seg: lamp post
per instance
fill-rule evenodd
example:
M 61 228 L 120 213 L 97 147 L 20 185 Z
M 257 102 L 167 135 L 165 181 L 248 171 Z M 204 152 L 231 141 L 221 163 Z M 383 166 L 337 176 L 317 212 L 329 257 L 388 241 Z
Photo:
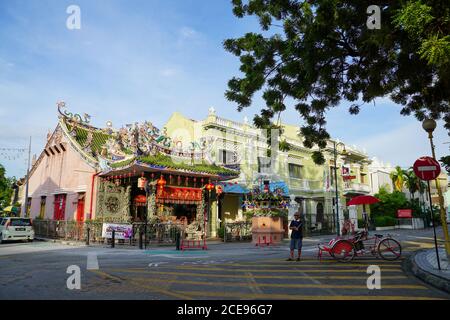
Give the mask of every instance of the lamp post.
M 445 211 L 444 210 L 444 201 L 441 188 L 440 187 L 439 176 L 435 181 L 438 194 L 440 209 L 440 215 L 444 236 L 446 253 L 449 258 L 450 255 L 450 241 L 449 237 Z M 436 160 L 435 152 L 435 148 L 433 142 L 433 132 L 437 125 L 435 120 L 431 119 L 425 119 L 422 124 L 423 129 L 428 133 L 428 137 L 430 141 L 431 149 L 432 153 L 432 157 Z M 430 203 L 432 206 L 432 201 L 430 196 Z
M 339 206 L 338 184 L 337 177 L 337 149 L 339 145 L 342 145 L 344 149 L 343 150 L 343 154 L 346 154 L 345 145 L 341 142 L 339 142 L 333 141 L 334 149 L 334 168 L 335 188 L 335 196 L 336 214 L 336 218 L 337 236 L 341 236 L 340 235 Z

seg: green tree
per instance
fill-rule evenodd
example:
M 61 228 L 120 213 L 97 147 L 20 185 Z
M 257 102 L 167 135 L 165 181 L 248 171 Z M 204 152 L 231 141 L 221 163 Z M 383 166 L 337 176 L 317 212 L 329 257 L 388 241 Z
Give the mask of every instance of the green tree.
M 4 167 L 0 164 L 0 210 L 10 205 L 12 193 L 13 193 L 12 187 L 13 179 L 11 178 L 7 178 L 6 175 L 6 171 Z
M 378 216 L 388 216 L 392 218 L 396 218 L 397 210 L 400 209 L 410 208 L 408 202 L 404 193 L 397 191 L 390 193 L 384 188 L 382 186 L 379 191 L 375 196 L 381 201 L 371 205 L 371 216 L 374 218 Z
M 420 185 L 420 180 L 415 174 L 413 170 L 409 169 L 410 170 L 405 171 L 405 185 L 408 189 L 411 195 L 413 200 L 415 199 L 415 194 L 420 188 L 419 183 Z
M 390 177 L 394 186 L 395 190 L 401 192 L 405 183 L 405 179 L 406 181 L 407 177 L 404 170 L 399 166 L 396 166 L 394 172 L 393 170 L 390 174 Z
M 321 149 L 325 148 L 329 134 L 326 129 L 326 112 L 347 100 L 350 114 L 357 114 L 363 104 L 374 102 L 376 98 L 388 96 L 395 102 L 403 106 L 400 114 L 407 115 L 414 114 L 420 122 L 426 117 L 437 119 L 444 117 L 446 128 L 450 130 L 450 66 L 448 50 L 450 23 L 450 2 L 446 0 L 403 1 L 335 0 L 232 0 L 234 13 L 237 17 L 254 16 L 258 18 L 262 32 L 250 32 L 239 38 L 224 40 L 224 48 L 239 58 L 241 75 L 230 80 L 225 95 L 227 99 L 236 103 L 239 111 L 251 105 L 254 95 L 260 91 L 266 104 L 254 119 L 255 126 L 266 127 L 278 121 L 281 113 L 287 109 L 287 104 L 292 102 L 303 120 L 301 128 L 305 146 L 311 148 L 316 144 Z M 367 7 L 375 3 L 381 7 L 381 29 L 370 30 L 367 26 Z M 313 160 L 319 164 L 325 162 L 321 150 L 313 152 Z
M 439 161 L 443 164 L 448 174 L 450 174 L 450 156 L 443 156 L 445 157 L 441 157 Z

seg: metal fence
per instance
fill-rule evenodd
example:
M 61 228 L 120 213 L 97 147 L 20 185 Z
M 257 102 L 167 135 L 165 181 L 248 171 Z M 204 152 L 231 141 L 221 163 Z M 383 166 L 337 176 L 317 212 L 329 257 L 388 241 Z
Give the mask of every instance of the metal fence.
M 81 241 L 87 241 L 89 233 L 89 242 L 107 243 L 111 243 L 111 239 L 106 239 L 102 237 L 102 232 L 103 222 L 86 222 L 47 220 L 33 220 L 33 226 L 36 237 L 40 237 L 53 239 L 57 239 Z M 183 230 L 182 226 L 174 223 L 132 223 L 133 233 L 131 239 L 124 240 L 120 239 L 116 239 L 116 243 L 120 244 L 139 245 L 139 238 L 142 237 L 143 244 L 175 244 L 177 237 Z
M 227 242 L 236 241 L 250 241 L 252 238 L 252 222 L 250 221 L 244 221 L 240 222 L 226 223 L 224 228 L 226 231 L 224 234 L 225 239 L 223 239 Z
M 321 220 L 322 221 L 315 222 L 313 223 L 310 215 L 306 215 L 306 220 L 305 227 L 304 231 L 306 236 L 323 235 L 330 235 L 336 233 L 336 229 L 335 216 L 332 214 L 325 214 Z

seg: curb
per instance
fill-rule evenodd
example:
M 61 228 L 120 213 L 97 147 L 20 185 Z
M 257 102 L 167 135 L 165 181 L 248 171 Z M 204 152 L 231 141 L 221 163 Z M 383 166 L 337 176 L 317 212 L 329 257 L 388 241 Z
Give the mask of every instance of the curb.
M 83 242 L 77 242 L 62 240 L 55 239 L 41 238 L 38 237 L 37 239 L 35 236 L 34 240 L 39 241 L 46 242 L 59 243 L 64 245 L 75 246 L 85 246 L 87 245 Z
M 450 293 L 450 282 L 446 279 L 433 274 L 419 267 L 415 260 L 416 255 L 422 252 L 427 251 L 427 249 L 423 249 L 415 252 L 405 261 L 405 268 L 412 273 L 418 278 L 430 285 L 445 292 Z

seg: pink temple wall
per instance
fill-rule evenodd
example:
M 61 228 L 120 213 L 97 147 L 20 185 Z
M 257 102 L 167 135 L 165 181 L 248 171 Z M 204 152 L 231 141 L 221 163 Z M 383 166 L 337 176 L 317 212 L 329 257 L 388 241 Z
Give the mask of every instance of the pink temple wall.
M 91 196 L 91 183 L 93 174 L 95 174 L 95 169 L 91 167 L 71 145 L 67 138 L 63 135 L 60 142 L 64 145 L 66 151 L 62 151 L 59 147 L 60 153 L 57 153 L 53 147 L 54 153 L 48 156 L 43 152 L 43 157 L 37 165 L 30 177 L 29 186 L 29 195 L 32 199 L 30 214 L 32 218 L 39 216 L 40 210 L 41 196 L 46 196 L 45 214 L 45 218 L 49 219 L 53 219 L 54 215 L 54 206 L 55 194 L 66 194 L 65 220 L 69 220 L 76 219 L 78 198 L 79 192 L 85 192 L 84 219 L 89 219 Z M 93 212 L 91 218 L 95 218 L 95 212 Z M 93 206 L 93 211 L 95 210 L 95 200 Z M 49 147 L 55 146 L 54 144 L 50 144 Z M 94 195 L 96 191 L 94 188 Z

